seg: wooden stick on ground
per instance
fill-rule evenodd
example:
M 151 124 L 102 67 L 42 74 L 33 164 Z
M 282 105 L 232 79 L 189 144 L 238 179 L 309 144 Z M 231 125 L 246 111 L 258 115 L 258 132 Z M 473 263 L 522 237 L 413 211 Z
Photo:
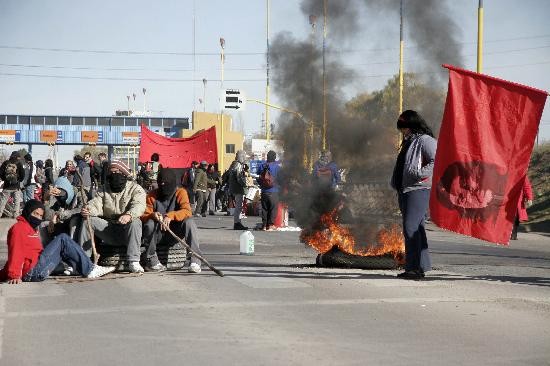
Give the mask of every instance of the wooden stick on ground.
M 84 219 L 85 222 L 87 227 L 88 233 L 90 237 L 92 249 L 93 258 L 94 258 L 93 262 L 96 266 L 98 264 L 99 256 L 96 247 L 93 229 L 92 230 L 91 221 L 89 217 Z M 78 166 L 75 172 L 79 178 L 80 180 L 80 192 L 83 203 L 83 207 L 86 207 L 88 202 L 86 194 L 82 185 L 83 180 L 81 174 L 78 170 Z
M 217 269 L 206 260 L 203 256 L 199 254 L 194 252 L 188 244 L 182 239 L 177 236 L 163 221 L 159 221 L 162 227 L 176 239 L 180 244 L 184 245 L 191 254 L 191 255 L 196 257 L 198 258 L 203 262 L 213 271 L 218 275 L 221 277 L 225 277 L 222 271 Z

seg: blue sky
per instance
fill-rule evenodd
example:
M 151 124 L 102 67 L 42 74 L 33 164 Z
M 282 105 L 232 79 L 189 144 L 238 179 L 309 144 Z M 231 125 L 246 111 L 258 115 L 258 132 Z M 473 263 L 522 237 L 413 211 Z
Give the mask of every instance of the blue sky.
M 127 109 L 127 95 L 137 94 L 131 109 L 143 110 L 142 88 L 147 88 L 147 109 L 166 116 L 190 117 L 192 109 L 202 110 L 204 106 L 199 101 L 204 91 L 202 79 L 206 79 L 206 110 L 213 112 L 219 108 L 218 98 L 220 90 L 220 36 L 226 40 L 225 87 L 240 89 L 250 98 L 265 99 L 266 0 L 163 0 L 155 1 L 131 0 L 104 1 L 32 0 L 0 0 L 0 113 L 39 114 L 112 115 L 116 109 Z M 484 73 L 550 91 L 550 0 L 485 0 L 485 40 Z M 341 46 L 357 50 L 343 62 L 360 71 L 360 78 L 345 91 L 350 94 L 381 89 L 390 75 L 397 72 L 399 25 L 397 17 L 378 18 L 376 14 L 365 14 L 363 20 L 370 26 L 347 45 L 330 45 L 334 50 Z M 458 25 L 465 67 L 474 70 L 476 64 L 477 0 L 456 0 L 448 3 Z M 301 13 L 299 0 L 271 0 L 270 16 L 271 36 L 282 31 L 288 31 L 298 38 L 305 38 L 310 30 L 308 19 Z M 245 111 L 234 114 L 234 126 L 242 126 L 246 134 L 259 131 L 264 107 L 249 102 Z M 418 60 L 415 48 L 405 43 L 405 71 L 414 71 Z M 540 140 L 550 140 L 550 115 L 547 102 L 540 133 Z M 271 111 L 271 122 L 277 122 L 278 112 Z M 321 27 L 317 28 L 317 40 L 321 43 Z M 272 103 L 278 104 L 277 95 L 271 94 Z M 193 41 L 193 19 L 195 19 L 195 36 Z M 197 54 L 193 58 L 193 43 Z

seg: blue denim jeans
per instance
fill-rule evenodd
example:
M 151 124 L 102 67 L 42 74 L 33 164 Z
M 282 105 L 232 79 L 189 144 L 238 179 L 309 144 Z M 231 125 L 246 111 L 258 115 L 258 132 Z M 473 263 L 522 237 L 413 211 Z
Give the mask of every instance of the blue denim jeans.
M 66 234 L 64 233 L 55 237 L 44 249 L 40 255 L 38 262 L 25 276 L 23 281 L 34 282 L 44 281 L 57 266 L 61 261 L 65 262 L 84 276 L 88 275 L 93 268 L 93 264 L 81 247 Z
M 418 270 L 422 272 L 421 263 L 421 251 L 428 248 L 427 238 L 425 230 L 425 218 L 429 203 L 430 189 L 420 189 L 404 193 L 399 193 L 398 198 L 399 206 L 402 214 L 403 224 L 403 230 L 405 242 L 405 255 L 406 259 L 405 270 L 410 271 Z

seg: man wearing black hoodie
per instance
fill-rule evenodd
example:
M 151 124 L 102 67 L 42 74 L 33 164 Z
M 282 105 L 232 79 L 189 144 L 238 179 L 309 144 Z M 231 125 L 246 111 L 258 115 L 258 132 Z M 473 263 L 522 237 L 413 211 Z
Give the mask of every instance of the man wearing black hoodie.
M 4 161 L 0 167 L 0 178 L 4 183 L 3 190 L 0 194 L 0 218 L 2 215 L 6 205 L 10 197 L 13 197 L 14 205 L 14 211 L 11 217 L 15 218 L 19 215 L 21 202 L 23 201 L 23 197 L 21 189 L 21 184 L 25 177 L 25 173 L 24 168 L 19 160 L 20 156 L 18 152 L 14 150 L 8 160 Z
M 158 188 L 148 193 L 146 200 L 146 208 L 144 213 L 141 217 L 143 224 L 143 241 L 146 247 L 146 261 L 145 270 L 157 272 L 166 270 L 165 266 L 159 262 L 156 250 L 157 245 L 161 242 L 165 242 L 172 246 L 177 241 L 165 229 L 163 224 L 167 226 L 177 235 L 184 238 L 193 251 L 200 254 L 199 244 L 196 225 L 192 217 L 192 212 L 186 188 L 177 188 L 177 183 L 175 173 L 170 169 L 162 169 L 159 173 L 157 178 Z M 201 273 L 201 261 L 197 258 L 192 256 L 190 265 L 188 269 L 190 273 Z

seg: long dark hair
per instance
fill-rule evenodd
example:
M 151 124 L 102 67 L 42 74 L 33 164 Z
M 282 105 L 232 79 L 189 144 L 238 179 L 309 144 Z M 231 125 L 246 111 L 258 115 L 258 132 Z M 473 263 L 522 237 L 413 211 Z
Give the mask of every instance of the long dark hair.
M 403 122 L 402 126 L 410 129 L 412 134 L 419 134 L 428 135 L 434 137 L 432 130 L 427 124 L 426 122 L 419 113 L 413 110 L 406 110 L 400 115 L 398 123 L 398 127 L 401 126 L 401 122 Z
M 45 161 L 45 165 L 46 169 L 48 167 L 52 167 L 53 169 L 53 163 L 52 159 L 46 159 Z

